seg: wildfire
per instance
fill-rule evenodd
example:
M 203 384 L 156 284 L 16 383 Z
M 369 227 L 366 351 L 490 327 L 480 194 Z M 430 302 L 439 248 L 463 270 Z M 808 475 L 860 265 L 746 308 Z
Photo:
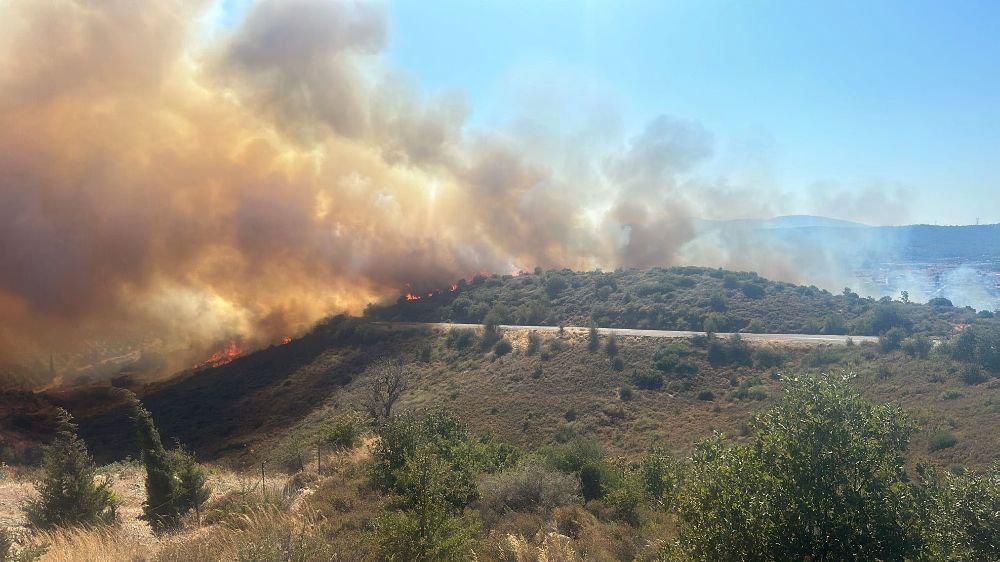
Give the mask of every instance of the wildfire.
M 236 342 L 232 341 L 220 350 L 215 352 L 206 360 L 200 363 L 193 365 L 193 368 L 218 367 L 227 364 L 245 353 L 246 349 Z
M 282 345 L 290 343 L 292 340 L 293 339 L 289 336 L 284 336 L 282 339 Z
M 450 291 L 453 292 L 457 291 L 458 287 L 458 285 L 456 284 L 452 284 L 450 287 Z
M 419 300 L 423 297 L 409 293 L 408 292 L 405 296 L 405 297 L 407 301 L 414 301 Z

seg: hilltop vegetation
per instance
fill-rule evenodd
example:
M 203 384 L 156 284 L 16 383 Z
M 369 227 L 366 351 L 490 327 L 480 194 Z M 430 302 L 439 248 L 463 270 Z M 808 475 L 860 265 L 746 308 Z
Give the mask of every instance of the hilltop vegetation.
M 837 295 L 817 288 L 767 280 L 751 272 L 739 272 L 693 267 L 679 267 L 607 272 L 537 271 L 515 275 L 477 276 L 470 282 L 459 281 L 453 288 L 431 292 L 411 301 L 402 296 L 395 304 L 369 307 L 365 315 L 382 320 L 432 322 L 481 323 L 492 317 L 501 324 L 534 325 L 597 325 L 601 327 L 732 332 L 880 335 L 895 327 L 935 336 L 950 336 L 957 324 L 997 325 L 992 312 L 978 313 L 970 308 L 955 308 L 945 298 L 926 304 L 862 298 L 847 289 Z

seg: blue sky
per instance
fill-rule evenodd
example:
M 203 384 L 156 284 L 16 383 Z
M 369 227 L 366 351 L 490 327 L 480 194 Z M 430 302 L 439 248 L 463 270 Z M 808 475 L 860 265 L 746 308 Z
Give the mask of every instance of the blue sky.
M 905 201 L 905 214 L 886 213 L 883 222 L 971 223 L 976 220 L 1000 222 L 1000 62 L 1000 2 L 855 1 L 851 2 L 776 1 L 746 2 L 705 0 L 686 2 L 611 0 L 572 1 L 514 0 L 391 0 L 386 7 L 391 25 L 387 59 L 412 74 L 425 92 L 460 89 L 469 100 L 471 126 L 491 126 L 504 121 L 524 91 L 549 89 L 556 75 L 561 86 L 554 95 L 572 97 L 574 89 L 606 100 L 628 133 L 660 113 L 698 122 L 714 135 L 717 158 L 701 172 L 793 195 L 799 202 L 792 212 L 824 212 L 822 193 L 864 194 L 876 190 Z M 235 6 L 248 0 L 226 0 Z

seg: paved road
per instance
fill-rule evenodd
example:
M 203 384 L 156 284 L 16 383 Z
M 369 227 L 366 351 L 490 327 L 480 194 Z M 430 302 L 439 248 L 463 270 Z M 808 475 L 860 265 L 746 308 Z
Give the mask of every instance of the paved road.
M 772 342 L 814 345 L 826 344 L 835 345 L 845 345 L 849 339 L 856 343 L 867 342 L 877 342 L 878 338 L 871 336 L 852 336 L 801 334 L 784 334 L 740 333 L 741 338 L 747 341 Z M 690 338 L 696 335 L 704 335 L 704 332 L 668 330 L 652 330 L 617 328 L 598 328 L 599 333 L 606 335 L 613 333 L 624 336 L 633 336 L 674 339 Z M 415 328 L 424 327 L 433 329 L 446 330 L 454 328 L 483 328 L 480 324 L 393 322 L 392 322 L 378 322 L 381 324 L 399 328 Z M 558 327 L 542 326 L 500 325 L 500 330 L 551 332 L 558 332 Z M 588 333 L 589 327 L 572 327 L 566 326 L 565 331 L 573 333 Z M 717 333 L 719 338 L 728 338 L 731 333 Z

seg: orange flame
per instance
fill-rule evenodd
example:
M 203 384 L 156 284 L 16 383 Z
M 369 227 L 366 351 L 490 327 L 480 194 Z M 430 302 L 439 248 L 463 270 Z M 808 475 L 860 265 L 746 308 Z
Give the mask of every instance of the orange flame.
M 284 336 L 282 339 L 282 345 L 290 343 L 292 339 L 290 336 Z
M 193 368 L 218 367 L 229 363 L 245 353 L 246 349 L 233 340 L 222 349 L 214 353 L 206 360 L 200 363 L 193 365 Z
M 410 293 L 406 293 L 405 297 L 407 301 L 414 301 L 419 300 L 422 298 L 420 296 L 414 295 Z

